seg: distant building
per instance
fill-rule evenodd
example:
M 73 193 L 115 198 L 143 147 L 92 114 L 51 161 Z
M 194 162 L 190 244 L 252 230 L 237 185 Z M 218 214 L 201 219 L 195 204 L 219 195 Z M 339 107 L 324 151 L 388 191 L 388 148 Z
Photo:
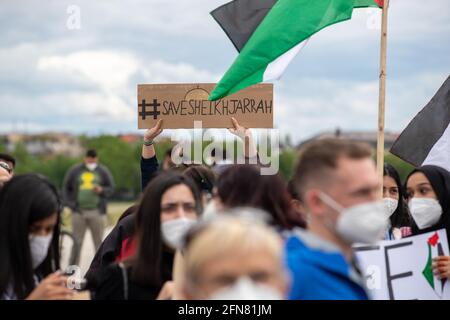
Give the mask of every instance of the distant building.
M 142 141 L 143 138 L 142 135 L 136 134 L 125 134 L 119 136 L 120 139 L 128 144 L 135 144 L 138 142 Z
M 330 131 L 321 133 L 301 142 L 296 148 L 301 148 L 305 144 L 311 141 L 320 139 L 331 138 L 338 138 L 351 140 L 356 141 L 365 142 L 369 144 L 375 149 L 377 145 L 377 141 L 378 133 L 374 131 L 349 131 L 345 132 L 338 128 L 334 132 Z M 400 135 L 397 133 L 385 132 L 385 149 L 390 149 L 390 148 L 398 137 Z
M 16 148 L 18 144 L 23 144 L 28 152 L 33 155 L 64 155 L 72 157 L 77 157 L 83 154 L 83 149 L 79 142 L 77 137 L 66 133 L 47 133 L 35 135 L 19 134 L 11 133 L 13 134 L 8 134 L 2 137 L 8 151 L 13 152 Z

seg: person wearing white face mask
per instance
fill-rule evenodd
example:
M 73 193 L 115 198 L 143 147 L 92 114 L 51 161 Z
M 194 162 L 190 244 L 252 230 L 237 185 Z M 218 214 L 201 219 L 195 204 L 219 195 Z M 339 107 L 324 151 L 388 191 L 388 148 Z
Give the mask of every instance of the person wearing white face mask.
M 391 165 L 385 162 L 384 166 L 383 187 L 383 200 L 388 218 L 389 226 L 385 233 L 385 240 L 397 240 L 412 234 L 411 228 L 412 224 L 412 219 L 409 214 L 407 206 L 404 199 L 404 194 L 403 187 L 401 184 L 400 177 L 396 169 Z
M 196 186 L 192 180 L 178 173 L 170 172 L 162 172 L 149 183 L 145 190 L 136 213 L 134 213 L 135 225 L 134 242 L 137 246 L 134 255 L 118 264 L 113 264 L 105 268 L 99 281 L 94 290 L 94 299 L 103 300 L 132 300 L 136 299 L 143 300 L 165 299 L 171 298 L 173 293 L 166 287 L 172 287 L 172 275 L 175 252 L 181 247 L 183 236 L 197 220 L 202 211 L 201 196 Z
M 446 229 L 448 242 L 450 239 L 450 173 L 446 170 L 440 167 L 431 165 L 425 165 L 414 170 L 408 177 L 406 183 L 409 208 L 415 223 L 413 230 L 413 234 L 420 234 L 430 232 L 441 229 Z M 433 272 L 443 278 L 450 278 L 450 256 L 438 256 L 433 261 Z
M 351 299 L 368 299 L 363 278 L 353 257 L 352 245 L 356 243 L 372 243 L 381 239 L 387 226 L 387 216 L 382 202 L 378 200 L 378 193 L 381 182 L 378 178 L 373 160 L 371 159 L 372 151 L 369 145 L 338 139 L 325 139 L 311 142 L 302 149 L 298 160 L 293 179 L 308 216 L 308 231 L 298 229 L 294 231 L 292 236 L 287 240 L 286 247 L 287 263 L 292 273 L 293 281 L 289 296 L 292 300 L 313 299 Z
M 250 208 L 237 208 L 233 210 L 225 209 L 221 215 L 203 222 L 191 229 L 186 238 L 184 269 L 185 279 L 182 288 L 184 298 L 191 300 L 280 300 L 286 298 L 289 278 L 283 262 L 283 241 L 273 229 L 254 218 L 262 214 Z M 252 214 L 252 219 L 247 215 Z
M 76 165 L 69 169 L 64 178 L 63 187 L 66 204 L 72 210 L 72 227 L 74 237 L 81 247 L 82 246 L 87 228 L 91 231 L 95 251 L 98 250 L 102 242 L 104 230 L 106 222 L 107 202 L 107 198 L 113 194 L 114 182 L 111 173 L 105 166 L 98 164 L 98 158 L 97 153 L 94 149 L 90 149 L 86 153 L 83 163 Z M 79 264 L 79 256 L 75 256 L 75 263 Z
M 119 219 L 119 221 L 103 242 L 96 254 L 86 275 L 89 284 L 95 287 L 95 284 L 102 273 L 102 269 L 115 262 L 120 262 L 131 256 L 135 253 L 136 246 L 134 234 L 134 213 L 136 210 L 136 204 L 126 210 Z M 144 143 L 142 147 L 141 159 L 140 163 L 141 169 L 141 183 L 143 191 L 149 182 L 158 175 L 159 166 L 154 144 L 154 140 L 163 131 L 162 127 L 163 123 L 161 118 L 154 127 L 147 130 L 144 135 Z M 205 207 L 211 196 L 216 177 L 213 171 L 207 167 L 202 165 L 190 166 L 183 171 L 183 175 L 192 179 L 201 193 L 203 207 Z M 165 169 L 163 164 L 162 171 L 173 170 L 169 168 Z M 181 169 L 180 166 L 177 170 Z
M 19 300 L 24 299 L 35 300 L 72 299 L 73 291 L 66 287 L 67 279 L 58 272 L 59 264 L 59 228 L 61 205 L 56 189 L 45 179 L 36 175 L 17 175 L 12 178 L 0 193 L 0 299 L 13 300 Z

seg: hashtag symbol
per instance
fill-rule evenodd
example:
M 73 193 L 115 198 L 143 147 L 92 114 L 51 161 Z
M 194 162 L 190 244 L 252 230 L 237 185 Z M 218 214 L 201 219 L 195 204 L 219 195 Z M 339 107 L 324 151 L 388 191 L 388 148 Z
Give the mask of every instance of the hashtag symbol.
M 141 116 L 141 119 L 144 120 L 146 119 L 146 116 L 153 116 L 153 119 L 156 120 L 158 115 L 160 115 L 160 111 L 158 111 L 158 107 L 160 106 L 160 103 L 157 102 L 157 99 L 153 99 L 153 103 L 146 103 L 146 100 L 144 99 L 141 101 L 143 102 L 137 105 L 142 108 L 141 111 L 140 113 L 139 111 L 139 116 Z M 154 109 L 151 111 L 147 111 L 146 108 L 148 107 L 152 107 Z

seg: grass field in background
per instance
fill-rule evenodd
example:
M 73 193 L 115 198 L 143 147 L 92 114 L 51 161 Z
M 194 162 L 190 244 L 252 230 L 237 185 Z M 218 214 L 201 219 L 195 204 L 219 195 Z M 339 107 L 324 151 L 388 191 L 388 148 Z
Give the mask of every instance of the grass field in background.
M 109 202 L 108 205 L 108 213 L 107 211 L 108 219 L 108 225 L 114 225 L 118 222 L 117 221 L 123 212 L 129 207 L 135 203 L 133 202 Z M 66 207 L 65 207 L 63 212 L 62 215 L 62 228 L 66 230 L 71 231 L 72 229 L 71 222 L 70 209 Z

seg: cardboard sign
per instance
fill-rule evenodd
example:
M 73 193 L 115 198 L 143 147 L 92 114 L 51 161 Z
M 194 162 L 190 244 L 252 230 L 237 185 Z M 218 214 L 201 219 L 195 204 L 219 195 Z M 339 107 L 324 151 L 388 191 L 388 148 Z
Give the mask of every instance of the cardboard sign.
M 355 246 L 354 251 L 362 271 L 366 278 L 366 286 L 371 298 L 377 300 L 446 300 L 450 299 L 450 280 L 441 280 L 433 274 L 431 267 L 432 259 L 438 256 L 449 255 L 446 231 L 443 229 L 438 231 L 393 241 L 381 241 L 375 245 L 365 246 Z
M 249 128 L 273 128 L 273 84 L 257 84 L 227 97 L 216 101 L 208 101 L 209 94 L 216 85 L 209 82 L 209 84 L 148 84 L 138 85 L 138 129 L 152 128 L 159 119 L 163 119 L 162 128 L 194 128 L 194 121 L 202 121 L 202 128 L 232 128 L 231 116 L 236 118 L 240 125 Z

